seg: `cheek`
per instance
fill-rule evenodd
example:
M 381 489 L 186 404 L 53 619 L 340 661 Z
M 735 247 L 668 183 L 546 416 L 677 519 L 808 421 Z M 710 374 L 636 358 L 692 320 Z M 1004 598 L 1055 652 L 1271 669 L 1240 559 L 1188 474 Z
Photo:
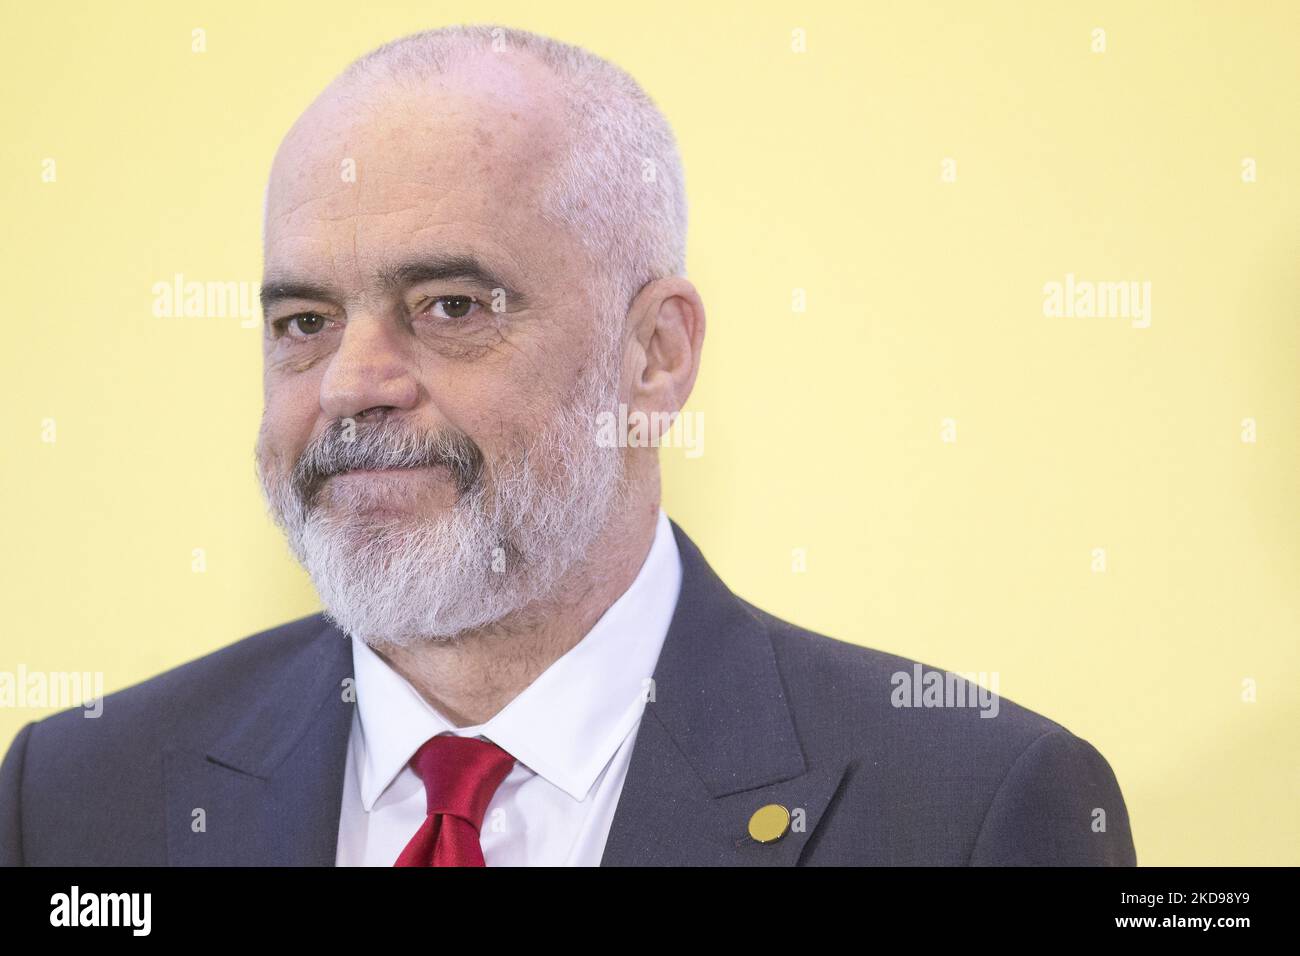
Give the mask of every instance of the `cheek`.
M 433 397 L 435 412 L 425 427 L 439 425 L 454 428 L 471 438 L 483 454 L 489 469 L 499 467 L 504 461 L 515 459 L 536 429 L 537 402 L 514 381 L 495 378 L 491 381 L 460 382 L 456 388 L 441 388 Z M 445 382 L 436 383 L 445 386 Z
M 258 443 L 258 456 L 272 463 L 281 471 L 291 467 L 310 440 L 319 413 L 319 389 L 296 376 L 278 380 L 268 377 L 264 390 L 264 408 Z

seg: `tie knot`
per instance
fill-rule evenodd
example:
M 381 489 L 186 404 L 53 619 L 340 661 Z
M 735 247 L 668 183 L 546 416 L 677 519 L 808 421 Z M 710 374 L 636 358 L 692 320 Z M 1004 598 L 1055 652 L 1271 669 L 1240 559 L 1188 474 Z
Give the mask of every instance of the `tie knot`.
M 409 763 L 422 779 L 426 790 L 428 813 L 453 815 L 470 823 L 476 830 L 480 829 L 488 806 L 496 790 L 514 765 L 515 758 L 494 743 L 481 739 L 442 734 L 431 738 L 422 745 Z

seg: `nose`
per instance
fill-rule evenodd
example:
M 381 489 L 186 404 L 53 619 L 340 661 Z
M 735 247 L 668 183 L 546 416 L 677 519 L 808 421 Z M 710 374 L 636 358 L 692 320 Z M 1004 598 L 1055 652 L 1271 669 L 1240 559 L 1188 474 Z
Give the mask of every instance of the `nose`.
M 321 382 L 320 401 L 322 412 L 332 418 L 359 418 L 373 411 L 410 410 L 418 402 L 419 384 L 411 366 L 412 359 L 399 330 L 381 315 L 369 314 L 350 317 L 344 329 L 339 347 L 331 357 Z

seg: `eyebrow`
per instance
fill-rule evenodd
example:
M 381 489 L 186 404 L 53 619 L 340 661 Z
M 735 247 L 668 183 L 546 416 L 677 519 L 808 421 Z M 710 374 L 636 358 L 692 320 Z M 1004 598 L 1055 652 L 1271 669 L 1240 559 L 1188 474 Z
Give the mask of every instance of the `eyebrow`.
M 422 257 L 383 267 L 376 271 L 374 278 L 381 287 L 390 292 L 398 292 L 413 285 L 430 281 L 463 281 L 491 290 L 501 289 L 509 303 L 515 307 L 527 306 L 528 300 L 524 294 L 506 282 L 471 253 Z M 292 299 L 338 302 L 344 297 L 329 286 L 288 276 L 272 276 L 263 281 L 260 292 L 261 305 L 265 312 L 280 301 Z

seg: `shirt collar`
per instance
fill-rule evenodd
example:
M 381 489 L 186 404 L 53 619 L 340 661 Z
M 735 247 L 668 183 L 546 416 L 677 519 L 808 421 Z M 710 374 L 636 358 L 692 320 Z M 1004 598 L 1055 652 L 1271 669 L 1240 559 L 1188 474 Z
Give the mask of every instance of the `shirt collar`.
M 372 649 L 359 638 L 351 638 L 363 758 L 360 763 L 361 798 L 367 813 L 423 743 L 439 733 L 485 737 L 512 754 L 517 760 L 578 801 L 584 801 L 598 777 L 640 717 L 646 701 L 646 687 L 652 675 L 677 602 L 682 574 L 680 555 L 665 511 L 660 507 L 652 545 L 633 583 L 606 611 L 582 640 L 555 661 L 510 703 L 482 725 L 455 728 Z

